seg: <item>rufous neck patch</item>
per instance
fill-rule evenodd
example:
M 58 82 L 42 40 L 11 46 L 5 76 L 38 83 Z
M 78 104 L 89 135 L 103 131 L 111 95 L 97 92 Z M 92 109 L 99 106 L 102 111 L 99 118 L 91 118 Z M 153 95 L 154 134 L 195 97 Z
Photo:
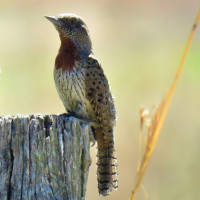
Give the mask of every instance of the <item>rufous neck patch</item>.
M 61 45 L 57 56 L 55 62 L 55 68 L 58 69 L 62 69 L 63 71 L 68 70 L 68 71 L 72 71 L 76 61 L 80 60 L 80 55 L 78 55 L 78 52 L 76 47 L 74 43 L 68 38 L 61 35 L 60 34 L 61 44 Z

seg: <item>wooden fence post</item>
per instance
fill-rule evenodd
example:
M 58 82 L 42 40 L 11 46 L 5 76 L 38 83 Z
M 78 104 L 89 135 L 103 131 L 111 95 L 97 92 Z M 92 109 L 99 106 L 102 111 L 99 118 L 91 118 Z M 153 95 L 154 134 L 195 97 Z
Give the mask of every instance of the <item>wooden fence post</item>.
M 88 172 L 91 162 L 89 150 L 90 150 L 90 142 L 89 133 L 91 130 L 89 124 L 79 119 L 65 114 L 59 115 L 45 115 L 40 114 L 36 115 L 21 115 L 0 117 L 0 199 L 3 200 L 59 200 L 80 200 L 85 199 L 86 185 L 88 176 Z

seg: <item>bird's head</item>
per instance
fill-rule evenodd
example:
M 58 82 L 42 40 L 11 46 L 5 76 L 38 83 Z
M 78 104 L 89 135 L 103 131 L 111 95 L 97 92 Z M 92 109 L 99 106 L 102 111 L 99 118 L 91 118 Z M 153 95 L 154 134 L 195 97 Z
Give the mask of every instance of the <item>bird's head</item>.
M 74 14 L 60 14 L 56 16 L 44 16 L 51 22 L 52 22 L 59 33 L 61 40 L 61 41 L 66 38 L 70 39 L 76 46 L 79 50 L 89 50 L 89 48 L 91 52 L 91 42 L 89 32 L 87 27 L 83 20 L 78 16 Z

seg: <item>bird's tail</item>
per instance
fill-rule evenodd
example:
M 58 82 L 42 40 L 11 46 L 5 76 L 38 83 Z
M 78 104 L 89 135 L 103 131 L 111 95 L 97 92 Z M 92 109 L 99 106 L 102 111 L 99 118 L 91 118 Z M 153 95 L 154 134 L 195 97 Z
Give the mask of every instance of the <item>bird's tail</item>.
M 101 129 L 99 128 L 95 130 L 96 134 L 97 144 L 98 153 L 97 154 L 97 174 L 98 186 L 99 194 L 103 196 L 108 196 L 112 189 L 117 189 L 118 187 L 118 181 L 117 164 L 117 160 L 115 156 L 114 144 L 113 135 L 113 131 L 106 133 Z

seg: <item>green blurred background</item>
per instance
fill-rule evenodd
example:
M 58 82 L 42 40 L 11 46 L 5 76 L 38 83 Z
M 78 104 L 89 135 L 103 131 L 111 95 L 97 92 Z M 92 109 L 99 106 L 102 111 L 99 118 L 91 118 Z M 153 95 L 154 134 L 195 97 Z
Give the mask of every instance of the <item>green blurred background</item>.
M 131 0 L 103 0 L 99 1 L 91 0 L 61 1 L 33 0 L 0 0 L 0 7 L 0 115 L 23 113 L 61 113 L 65 111 L 55 89 L 52 72 L 55 58 L 60 44 L 58 34 L 52 25 L 43 16 L 67 12 L 76 13 L 84 18 L 90 30 L 94 52 L 102 65 L 112 87 L 112 92 L 115 97 L 115 101 L 118 117 L 116 129 L 116 148 L 118 157 L 120 178 L 119 190 L 112 193 L 108 200 L 128 200 L 136 174 L 138 154 L 138 136 L 140 123 L 139 114 L 139 109 L 143 107 L 150 108 L 160 101 L 172 82 L 188 36 L 192 26 L 199 4 L 199 0 Z M 200 83 L 200 27 L 198 27 L 186 62 L 177 87 L 160 137 L 143 182 L 144 187 L 150 198 L 154 200 L 195 200 L 200 198 Z M 95 158 L 96 152 L 95 148 L 91 148 L 91 155 L 93 162 L 90 168 L 86 199 L 91 200 L 104 199 L 98 195 L 97 188 Z M 141 190 L 138 200 L 148 199 Z

